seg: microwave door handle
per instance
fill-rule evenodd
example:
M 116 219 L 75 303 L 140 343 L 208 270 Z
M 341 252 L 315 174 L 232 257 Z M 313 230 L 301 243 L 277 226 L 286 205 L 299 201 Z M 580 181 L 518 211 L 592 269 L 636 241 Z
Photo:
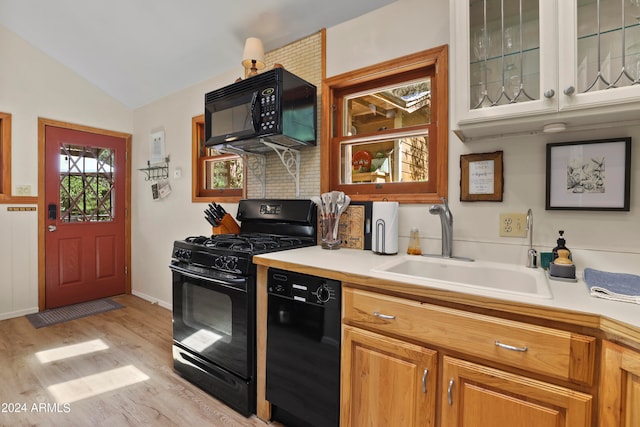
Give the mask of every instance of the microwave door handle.
M 257 132 L 259 131 L 260 119 L 259 103 L 257 102 L 258 96 L 258 91 L 254 91 L 251 103 L 252 120 L 254 131 Z

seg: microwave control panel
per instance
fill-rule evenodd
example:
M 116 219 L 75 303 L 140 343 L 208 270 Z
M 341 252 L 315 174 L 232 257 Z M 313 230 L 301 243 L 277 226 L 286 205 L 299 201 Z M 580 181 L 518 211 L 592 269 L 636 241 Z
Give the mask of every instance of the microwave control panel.
M 262 131 L 273 131 L 276 129 L 277 115 L 276 89 L 273 87 L 263 89 L 260 93 L 260 127 Z

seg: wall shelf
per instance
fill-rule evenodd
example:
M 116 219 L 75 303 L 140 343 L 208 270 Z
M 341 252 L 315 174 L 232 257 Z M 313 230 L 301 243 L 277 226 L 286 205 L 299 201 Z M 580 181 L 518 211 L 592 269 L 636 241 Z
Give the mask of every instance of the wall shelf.
M 145 173 L 145 180 L 148 181 L 152 180 L 169 179 L 169 156 L 167 156 L 164 161 L 164 163 L 162 163 L 151 165 L 150 161 L 147 161 L 147 167 L 139 169 L 138 170 Z

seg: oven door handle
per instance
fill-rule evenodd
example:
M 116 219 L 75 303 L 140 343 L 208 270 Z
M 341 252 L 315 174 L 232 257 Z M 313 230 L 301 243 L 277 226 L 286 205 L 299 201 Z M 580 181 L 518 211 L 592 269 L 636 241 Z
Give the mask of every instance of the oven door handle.
M 226 287 L 246 292 L 246 278 L 238 278 L 234 279 L 232 278 L 218 279 L 195 273 L 183 268 L 172 265 L 168 265 L 171 270 L 183 275 L 194 279 L 206 281 L 217 285 Z

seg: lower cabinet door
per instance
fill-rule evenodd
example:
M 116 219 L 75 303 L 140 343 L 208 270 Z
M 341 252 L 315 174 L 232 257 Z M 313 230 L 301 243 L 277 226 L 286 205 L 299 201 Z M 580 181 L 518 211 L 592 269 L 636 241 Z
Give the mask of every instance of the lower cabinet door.
M 416 345 L 345 325 L 343 330 L 341 391 L 341 426 L 404 426 L 434 426 L 435 418 L 437 374 L 437 352 Z
M 441 397 L 441 425 L 449 427 L 461 426 L 470 427 L 508 426 L 513 427 L 580 427 L 591 426 L 592 396 L 558 386 L 450 357 L 444 357 Z
M 599 414 L 599 425 L 603 427 L 640 427 L 640 353 L 620 346 L 608 341 L 603 341 L 603 350 L 601 376 L 601 384 Z

